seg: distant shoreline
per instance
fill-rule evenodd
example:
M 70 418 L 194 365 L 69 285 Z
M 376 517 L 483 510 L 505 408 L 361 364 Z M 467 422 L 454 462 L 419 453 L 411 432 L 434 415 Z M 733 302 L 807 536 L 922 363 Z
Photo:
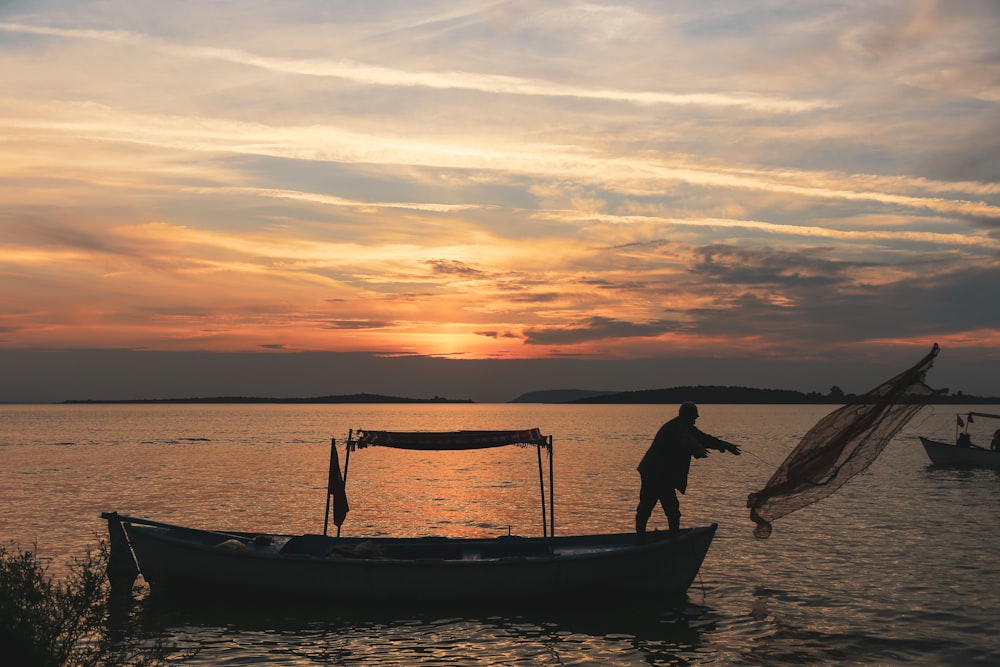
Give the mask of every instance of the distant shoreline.
M 438 397 L 423 399 L 376 395 L 372 394 L 357 394 L 353 395 L 296 398 L 242 397 L 238 396 L 220 397 L 151 399 L 78 399 L 62 401 L 61 404 L 348 404 L 352 403 L 363 404 L 387 403 L 391 404 L 410 403 L 428 404 L 443 403 L 459 403 L 466 404 L 474 402 L 467 399 L 454 400 Z
M 842 405 L 856 398 L 856 394 L 845 394 L 835 387 L 827 395 L 816 392 L 805 393 L 792 390 L 762 389 L 743 387 L 711 386 L 687 386 L 660 389 L 618 392 L 583 390 L 555 390 L 530 392 L 506 403 L 575 404 L 678 404 L 686 400 L 704 404 L 819 405 Z M 471 404 L 476 402 L 468 399 L 449 399 L 438 396 L 431 398 L 413 398 L 361 393 L 360 394 L 294 398 L 232 396 L 149 399 L 70 399 L 60 403 L 77 405 L 86 404 Z M 931 396 L 926 402 L 934 405 L 1000 404 L 1000 397 L 984 397 L 967 395 L 960 392 L 952 395 Z
M 816 392 L 805 393 L 793 390 L 763 389 L 744 387 L 714 386 L 688 386 L 663 389 L 632 391 L 578 398 L 572 403 L 589 404 L 678 404 L 685 401 L 706 404 L 811 405 L 843 405 L 858 398 L 858 394 L 842 392 L 838 387 L 833 387 L 827 395 Z M 957 405 L 968 404 L 1000 404 L 1000 398 L 972 396 L 958 392 L 951 395 L 943 394 L 909 399 L 905 396 L 900 398 L 900 402 L 920 401 L 929 404 Z

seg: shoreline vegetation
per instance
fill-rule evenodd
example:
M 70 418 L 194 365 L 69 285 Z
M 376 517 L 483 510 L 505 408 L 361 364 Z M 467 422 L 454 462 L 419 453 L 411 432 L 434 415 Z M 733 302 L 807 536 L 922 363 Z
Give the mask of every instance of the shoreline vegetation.
M 0 652 L 5 664 L 23 667 L 52 667 L 70 665 L 77 667 L 110 667 L 120 665 L 135 667 L 154 667 L 165 664 L 168 653 L 173 653 L 182 660 L 193 655 L 193 651 L 176 653 L 176 647 L 144 627 L 142 610 L 131 594 L 144 594 L 143 587 L 137 585 L 126 597 L 113 591 L 106 572 L 110 556 L 109 543 L 102 541 L 94 548 L 68 563 L 62 578 L 50 574 L 48 561 L 37 556 L 34 550 L 26 550 L 13 543 L 0 546 Z
M 754 388 L 738 386 L 682 386 L 669 388 L 619 392 L 571 389 L 550 390 L 529 392 L 507 402 L 512 403 L 586 404 L 676 404 L 687 401 L 704 404 L 763 404 L 767 405 L 790 404 L 844 404 L 856 398 L 855 394 L 845 393 L 836 385 L 826 393 Z M 470 404 L 475 402 L 468 399 L 450 399 L 438 396 L 431 398 L 411 398 L 361 393 L 357 394 L 296 398 L 229 396 L 150 399 L 76 399 L 63 401 L 62 404 L 353 404 Z M 1000 404 L 1000 397 L 973 396 L 959 391 L 952 394 L 941 394 L 930 397 L 926 402 L 930 404 Z

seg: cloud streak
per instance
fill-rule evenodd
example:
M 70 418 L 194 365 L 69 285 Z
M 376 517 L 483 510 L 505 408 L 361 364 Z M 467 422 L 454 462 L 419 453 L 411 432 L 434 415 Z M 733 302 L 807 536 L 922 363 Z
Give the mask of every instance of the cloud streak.
M 678 93 L 581 88 L 550 81 L 526 79 L 512 76 L 458 71 L 411 71 L 344 60 L 328 60 L 261 56 L 237 49 L 175 45 L 143 35 L 128 32 L 55 28 L 12 23 L 0 23 L 0 30 L 39 36 L 107 42 L 155 50 L 169 56 L 221 61 L 266 70 L 280 74 L 339 78 L 365 85 L 469 90 L 492 95 L 503 94 L 551 97 L 567 97 L 647 105 L 693 105 L 713 107 L 745 107 L 765 112 L 793 113 L 831 107 L 831 103 L 819 100 L 796 100 L 758 95 L 737 95 L 729 93 Z
M 551 178 L 570 176 L 581 183 L 619 189 L 639 188 L 641 192 L 661 191 L 671 183 L 678 182 L 705 188 L 720 188 L 784 194 L 800 197 L 868 202 L 908 208 L 921 208 L 945 214 L 1000 219 L 1000 206 L 980 201 L 900 194 L 900 190 L 987 196 L 1000 194 L 1000 185 L 993 183 L 943 183 L 922 178 L 910 179 L 788 171 L 770 173 L 714 168 L 691 161 L 688 156 L 678 156 L 674 163 L 660 159 L 606 158 L 585 150 L 543 145 L 508 145 L 502 150 L 472 143 L 450 144 L 351 133 L 335 127 L 271 127 L 245 123 L 221 122 L 203 118 L 187 119 L 158 116 L 139 116 L 90 106 L 76 111 L 94 115 L 91 120 L 74 119 L 32 120 L 23 117 L 7 123 L 20 130 L 63 133 L 91 141 L 126 142 L 177 150 L 243 154 L 288 159 L 389 165 L 458 170 L 497 171 L 506 174 Z M 315 193 L 300 193 L 262 188 L 258 194 L 333 204 L 344 200 Z M 380 202 L 371 205 L 413 208 L 416 204 Z M 462 206 L 438 204 L 438 210 L 454 210 Z M 857 189 L 849 187 L 857 183 L 882 189 Z

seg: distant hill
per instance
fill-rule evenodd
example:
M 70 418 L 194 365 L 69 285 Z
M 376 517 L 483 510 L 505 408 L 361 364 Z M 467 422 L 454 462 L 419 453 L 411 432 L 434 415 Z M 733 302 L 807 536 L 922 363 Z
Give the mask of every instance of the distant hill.
M 621 404 L 631 403 L 646 404 L 677 404 L 682 402 L 763 405 L 802 405 L 842 404 L 856 398 L 856 394 L 845 394 L 836 387 L 832 388 L 829 394 L 814 392 L 805 393 L 788 389 L 756 389 L 752 387 L 727 387 L 710 385 L 691 387 L 672 387 L 664 389 L 646 389 L 638 391 L 625 391 L 611 394 L 600 392 L 596 395 L 571 399 L 568 403 Z M 927 402 L 939 405 L 989 405 L 1000 404 L 1000 398 L 984 396 L 972 396 L 959 392 L 951 395 L 932 396 Z
M 828 395 L 815 392 L 805 393 L 792 390 L 750 388 L 739 386 L 683 386 L 670 388 L 630 391 L 577 398 L 568 402 L 583 404 L 678 404 L 684 401 L 709 404 L 842 404 L 856 398 L 856 394 L 845 394 L 835 386 Z M 1000 398 L 970 396 L 960 392 L 953 395 L 934 396 L 927 402 L 935 404 L 1000 404 Z
M 574 389 L 559 389 L 557 390 L 546 390 L 529 392 L 522 395 L 509 402 L 514 403 L 568 403 L 583 399 L 615 394 L 617 392 Z
M 577 403 L 623 404 L 635 403 L 640 404 L 678 404 L 684 401 L 691 401 L 695 403 L 772 404 L 844 403 L 845 398 L 851 398 L 842 394 L 834 396 L 813 393 L 807 394 L 792 390 L 764 389 L 736 386 L 682 386 L 669 388 L 620 392 L 608 395 L 585 397 L 571 401 Z
M 473 403 L 469 399 L 453 400 L 436 396 L 430 399 L 416 399 L 363 393 L 361 394 L 300 398 L 235 397 L 178 398 L 164 399 L 89 400 L 66 400 L 65 404 L 343 404 L 384 403 L 388 404 L 411 403 Z

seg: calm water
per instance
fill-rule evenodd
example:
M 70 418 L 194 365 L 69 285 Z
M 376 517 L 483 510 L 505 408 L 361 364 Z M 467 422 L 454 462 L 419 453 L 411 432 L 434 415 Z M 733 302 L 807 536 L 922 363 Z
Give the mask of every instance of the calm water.
M 199 646 L 196 665 L 808 665 L 822 663 L 904 665 L 999 664 L 1000 560 L 1000 472 L 931 468 L 915 434 L 950 440 L 955 435 L 955 408 L 925 408 L 873 466 L 834 496 L 777 522 L 771 540 L 755 540 L 745 505 L 747 493 L 759 489 L 807 429 L 833 408 L 826 406 L 705 406 L 700 427 L 744 447 L 741 458 L 716 453 L 693 464 L 689 493 L 681 500 L 684 525 L 719 523 L 719 534 L 687 599 L 652 613 L 615 609 L 419 612 L 389 609 L 358 616 L 334 601 L 319 609 L 234 609 L 219 599 L 193 609 L 161 609 L 150 599 L 150 615 L 165 635 L 182 646 Z M 0 406 L 0 534 L 59 565 L 97 542 L 106 529 L 97 515 L 108 510 L 210 528 L 290 532 L 321 532 L 330 436 L 342 441 L 350 428 L 425 430 L 538 427 L 554 435 L 557 533 L 631 531 L 638 484 L 635 466 L 670 406 L 400 405 L 397 406 Z M 353 453 L 347 477 L 351 508 L 343 534 L 464 535 L 541 534 L 535 450 L 514 448 L 450 454 L 400 452 L 375 448 Z M 666 527 L 658 509 L 650 527 Z

